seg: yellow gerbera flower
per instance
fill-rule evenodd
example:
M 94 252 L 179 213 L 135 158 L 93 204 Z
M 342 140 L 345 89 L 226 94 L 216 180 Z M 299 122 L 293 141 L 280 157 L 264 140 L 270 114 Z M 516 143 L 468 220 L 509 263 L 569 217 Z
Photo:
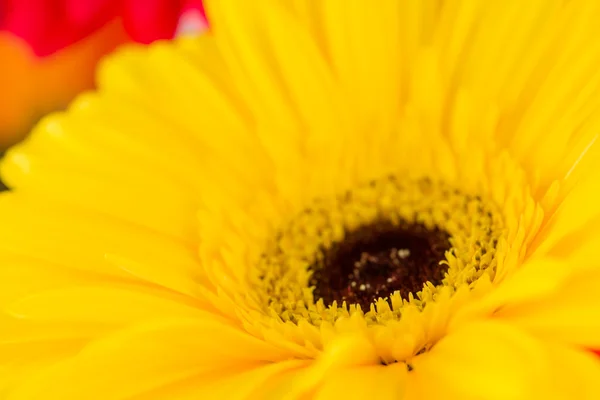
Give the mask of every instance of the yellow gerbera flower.
M 1 174 L 15 190 L 0 197 L 0 305 L 0 397 L 12 400 L 235 399 L 600 399 L 600 361 L 589 349 L 600 349 L 600 174 L 597 137 L 600 130 L 600 41 L 600 2 L 593 0 L 405 0 L 359 1 L 339 0 L 257 1 L 215 0 L 206 2 L 213 32 L 202 37 L 123 50 L 100 69 L 98 92 L 81 96 L 68 112 L 46 118 L 27 141 L 8 153 Z

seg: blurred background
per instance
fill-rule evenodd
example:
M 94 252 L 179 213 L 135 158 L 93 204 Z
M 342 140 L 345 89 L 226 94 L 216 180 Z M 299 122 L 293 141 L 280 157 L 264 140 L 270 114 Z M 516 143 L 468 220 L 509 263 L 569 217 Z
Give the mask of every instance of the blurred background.
M 201 0 L 0 0 L 0 155 L 12 145 L 23 139 L 37 121 L 47 113 L 65 108 L 78 93 L 93 88 L 95 67 L 101 58 L 123 44 L 129 42 L 150 43 L 156 40 L 170 39 L 178 35 L 198 33 L 208 28 Z

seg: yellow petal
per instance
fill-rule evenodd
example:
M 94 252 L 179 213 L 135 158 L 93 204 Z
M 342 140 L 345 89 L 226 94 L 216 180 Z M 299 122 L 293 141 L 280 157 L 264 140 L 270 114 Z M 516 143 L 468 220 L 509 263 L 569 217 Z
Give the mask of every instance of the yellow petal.
M 546 374 L 548 358 L 540 342 L 515 328 L 509 325 L 492 321 L 482 321 L 466 325 L 440 340 L 429 352 L 415 358 L 411 364 L 414 369 L 409 374 L 411 382 L 421 394 L 421 398 L 432 399 L 480 400 L 530 399 L 537 398 L 539 387 L 546 384 Z
M 11 187 L 18 187 L 20 191 L 36 198 L 43 196 L 56 201 L 113 216 L 128 222 L 186 241 L 193 241 L 196 236 L 196 225 L 193 217 L 197 207 L 191 195 L 185 193 L 172 182 L 162 180 L 157 173 L 153 175 L 145 171 L 141 180 L 130 172 L 114 178 L 107 174 L 97 174 L 89 170 L 84 163 L 77 163 L 78 168 L 66 167 L 31 154 L 24 154 L 14 150 L 7 155 L 2 165 L 2 175 L 8 178 Z M 160 187 L 153 196 L 155 202 L 140 202 L 139 199 L 144 197 L 153 188 Z M 155 204 L 162 204 L 158 211 Z M 147 179 L 150 175 L 154 179 Z
M 28 196 L 14 192 L 0 194 L 0 218 L 3 222 L 0 226 L 0 248 L 10 253 L 28 255 L 34 255 L 41 260 L 47 261 L 49 265 L 57 265 L 96 274 L 131 279 L 131 275 L 106 260 L 106 254 L 113 254 L 125 259 L 133 260 L 151 271 L 156 283 L 174 286 L 172 282 L 177 282 L 178 286 L 173 289 L 187 293 L 192 293 L 200 274 L 196 254 L 196 249 L 188 244 L 112 217 L 46 201 L 40 203 Z
M 328 343 L 324 351 L 314 363 L 295 380 L 289 390 L 289 396 L 300 396 L 311 392 L 323 382 L 333 373 L 341 369 L 346 369 L 350 367 L 377 365 L 379 364 L 379 359 L 371 342 L 364 336 L 357 334 L 352 334 L 348 335 L 343 335 L 333 339 Z
M 594 168 L 579 179 L 577 183 L 565 198 L 547 224 L 536 238 L 532 246 L 534 248 L 533 255 L 543 255 L 554 251 L 560 253 L 568 253 L 571 244 L 576 243 L 580 238 L 585 239 L 586 230 L 595 225 L 595 221 L 600 215 L 600 209 L 597 205 L 600 201 L 600 168 Z
M 224 1 L 208 1 L 205 5 L 209 19 L 213 22 L 214 32 L 214 39 L 217 43 L 230 70 L 232 77 L 237 83 L 237 89 L 256 117 L 265 122 L 269 121 L 276 126 L 286 129 L 295 126 L 297 120 L 289 101 L 278 78 L 279 75 L 270 53 L 264 46 L 264 25 L 256 24 L 255 16 L 261 11 L 268 12 L 267 7 L 275 5 L 268 2 L 253 4 L 226 0 Z M 290 142 L 282 137 L 273 139 L 281 143 Z
M 569 347 L 554 343 L 548 343 L 547 348 L 549 356 L 549 363 L 552 367 L 551 375 L 548 377 L 544 390 L 538 396 L 538 398 L 563 400 L 570 399 L 595 400 L 600 398 L 600 381 L 598 378 L 600 375 L 600 358 L 596 355 L 585 350 Z
M 0 255 L 0 297 L 0 307 L 3 307 L 10 302 L 29 294 L 41 291 L 67 286 L 79 284 L 87 284 L 98 281 L 99 275 L 88 274 L 72 269 L 66 268 L 36 259 L 34 255 L 28 257 L 2 252 Z M 3 282 L 17 282 L 20 284 L 6 284 L 2 285 Z
M 11 396 L 10 400 L 56 399 L 69 400 L 88 399 L 92 400 L 125 399 L 198 375 L 254 364 L 261 361 L 279 361 L 286 356 L 274 348 L 236 329 L 217 322 L 205 320 L 166 320 L 133 326 L 93 342 L 78 354 L 23 381 Z
M 19 386 L 22 380 L 29 379 L 30 376 L 50 367 L 65 358 L 75 355 L 85 344 L 85 340 L 69 340 L 55 341 L 45 341 L 21 343 L 2 343 L 0 340 L 0 398 L 4 399 L 8 398 L 8 393 L 15 387 Z
M 403 363 L 398 364 L 358 367 L 338 370 L 333 373 L 325 380 L 317 391 L 315 396 L 315 400 L 324 400 L 338 398 L 343 398 L 349 400 L 361 400 L 371 398 L 385 400 L 403 399 L 407 377 L 407 366 Z
M 5 310 L 9 315 L 22 320 L 44 322 L 48 321 L 64 323 L 70 325 L 80 323 L 94 323 L 104 326 L 129 324 L 146 319 L 165 318 L 190 318 L 195 317 L 199 318 L 207 315 L 193 299 L 163 290 L 155 288 L 142 286 L 114 284 L 110 286 L 102 286 L 82 285 L 37 293 L 20 299 L 8 305 Z
M 374 8 L 360 1 L 333 0 L 320 3 L 316 11 L 323 15 L 313 17 L 319 22 L 322 18 L 323 29 L 322 46 L 327 53 L 327 58 L 332 63 L 331 68 L 342 85 L 341 90 L 348 94 L 353 113 L 358 120 L 356 128 L 363 130 L 373 129 L 373 123 L 381 130 L 390 129 L 395 119 L 401 96 L 401 79 L 408 67 L 409 58 L 403 59 L 400 30 L 404 27 L 401 23 L 402 14 L 399 1 L 381 0 Z
M 562 287 L 554 293 L 546 297 L 508 307 L 499 311 L 499 316 L 516 325 L 539 336 L 557 341 L 594 349 L 600 349 L 600 272 L 594 272 L 582 273 L 577 276 L 565 281 Z
M 292 399 L 286 397 L 289 393 L 285 383 L 289 383 L 289 379 L 293 379 L 304 368 L 308 365 L 310 361 L 298 360 L 289 360 L 268 364 L 249 365 L 244 367 L 233 367 L 215 374 L 210 374 L 195 376 L 187 380 L 158 390 L 154 390 L 127 400 L 142 400 L 167 399 L 187 400 L 208 399 L 221 399 L 244 400 L 254 398 L 258 399 L 271 400 Z
M 578 268 L 594 269 L 600 267 L 600 253 L 598 249 L 600 245 L 600 233 L 597 228 L 600 221 L 600 217 L 596 216 L 591 218 L 585 222 L 581 228 L 570 232 L 565 232 L 563 236 L 558 239 L 555 245 L 548 249 L 547 256 L 553 257 L 559 259 L 563 262 Z
M 461 324 L 470 319 L 491 315 L 503 308 L 518 305 L 530 301 L 537 301 L 560 291 L 566 279 L 573 274 L 573 270 L 568 263 L 548 258 L 532 260 L 526 263 L 512 275 L 500 283 L 487 294 L 480 298 L 477 298 L 460 308 L 452 318 L 450 324 L 450 329 Z
M 202 310 L 205 306 L 191 298 L 150 286 L 118 284 L 113 282 L 111 286 L 88 285 L 70 286 L 30 294 L 6 305 L 0 317 L 2 329 L 0 333 L 0 343 L 7 346 L 14 345 L 15 349 L 9 349 L 13 357 L 18 357 L 18 349 L 29 344 L 35 345 L 43 342 L 85 339 L 93 339 L 116 329 L 144 321 L 166 318 L 201 318 L 206 317 L 219 320 L 218 317 Z

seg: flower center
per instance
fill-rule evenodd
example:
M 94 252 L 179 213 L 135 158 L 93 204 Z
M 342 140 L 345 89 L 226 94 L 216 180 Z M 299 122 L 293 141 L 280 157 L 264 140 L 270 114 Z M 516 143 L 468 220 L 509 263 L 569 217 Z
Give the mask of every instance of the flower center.
M 275 232 L 252 270 L 249 283 L 253 290 L 252 295 L 266 314 L 295 324 L 304 319 L 317 326 L 324 321 L 332 322 L 356 312 L 363 313 L 368 324 L 381 324 L 388 320 L 399 320 L 407 306 L 422 310 L 426 304 L 435 300 L 441 292 L 452 293 L 462 286 L 469 288 L 484 274 L 493 279 L 497 267 L 496 248 L 505 233 L 501 214 L 494 205 L 476 196 L 465 193 L 443 182 L 426 178 L 413 180 L 389 176 L 384 179 L 368 182 L 336 197 L 317 199 L 299 214 L 293 215 Z
M 335 301 L 359 304 L 366 311 L 372 302 L 380 298 L 385 298 L 398 291 L 402 298 L 407 299 L 410 293 L 418 293 L 426 282 L 430 282 L 434 285 L 441 285 L 447 266 L 440 262 L 445 259 L 445 252 L 450 250 L 449 234 L 437 228 L 429 229 L 421 223 L 403 224 L 396 226 L 388 222 L 378 221 L 347 233 L 343 241 L 336 243 L 325 251 L 323 259 L 310 267 L 313 272 L 310 285 L 315 287 L 313 294 L 315 298 L 322 298 L 327 305 Z

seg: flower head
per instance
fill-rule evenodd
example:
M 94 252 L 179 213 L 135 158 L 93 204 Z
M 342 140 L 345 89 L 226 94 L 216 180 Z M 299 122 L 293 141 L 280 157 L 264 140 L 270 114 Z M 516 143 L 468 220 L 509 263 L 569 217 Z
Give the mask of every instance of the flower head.
M 588 42 L 597 33 L 600 4 L 593 0 L 476 2 L 468 0 L 382 1 L 376 5 L 355 1 L 261 1 L 214 0 L 206 2 L 212 31 L 198 38 L 125 49 L 101 67 L 98 92 L 81 96 L 67 112 L 44 119 L 26 142 L 8 152 L 1 174 L 15 190 L 0 197 L 0 280 L 1 393 L 12 399 L 136 399 L 225 398 L 532 399 L 600 399 L 600 360 L 589 350 L 600 348 L 600 258 L 598 254 L 598 155 L 600 46 Z

